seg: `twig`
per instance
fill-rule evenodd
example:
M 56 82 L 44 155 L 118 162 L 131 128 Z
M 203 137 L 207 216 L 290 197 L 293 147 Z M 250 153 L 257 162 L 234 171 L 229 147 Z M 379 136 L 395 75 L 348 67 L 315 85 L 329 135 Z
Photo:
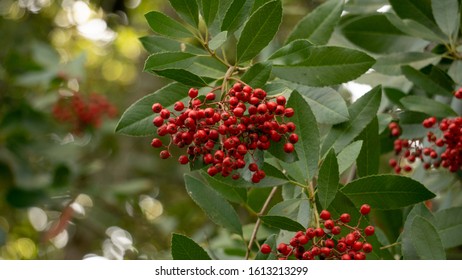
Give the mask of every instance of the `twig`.
M 247 249 L 245 257 L 246 261 L 249 258 L 253 242 L 255 241 L 258 230 L 261 224 L 261 221 L 260 216 L 264 214 L 266 211 L 269 205 L 277 190 L 277 187 L 273 187 L 265 202 L 260 211 L 258 214 L 258 218 L 255 225 L 250 238 Z

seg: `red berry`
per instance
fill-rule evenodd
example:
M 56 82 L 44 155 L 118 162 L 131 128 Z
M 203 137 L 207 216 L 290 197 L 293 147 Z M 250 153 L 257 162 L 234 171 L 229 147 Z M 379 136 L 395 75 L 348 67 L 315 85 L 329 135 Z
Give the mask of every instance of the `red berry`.
M 293 116 L 295 112 L 293 108 L 286 108 L 284 112 L 284 116 L 289 117 L 289 118 Z
M 324 227 L 327 229 L 333 229 L 334 225 L 334 222 L 331 220 L 326 220 L 324 223 Z
M 374 234 L 375 230 L 376 229 L 372 226 L 367 226 L 364 230 L 364 232 L 366 236 L 370 236 Z
M 271 248 L 268 244 L 263 244 L 260 249 L 261 253 L 266 254 L 267 254 L 271 253 L 272 249 Z
M 211 92 L 206 95 L 206 99 L 210 101 L 214 100 L 216 97 L 215 93 Z
M 180 164 L 184 165 L 188 163 L 189 161 L 188 157 L 185 155 L 181 155 L 178 160 Z
M 276 99 L 276 101 L 278 105 L 282 105 L 282 106 L 286 104 L 286 98 L 283 96 L 278 96 Z
M 160 113 L 160 112 L 163 108 L 163 106 L 159 103 L 154 103 L 152 106 L 152 111 L 155 113 Z
M 177 111 L 182 111 L 185 107 L 183 103 L 184 102 L 178 101 L 174 104 L 174 110 Z
M 289 139 L 290 143 L 294 144 L 297 143 L 299 138 L 297 134 L 293 133 L 289 136 Z
M 372 252 L 373 247 L 372 246 L 372 245 L 368 243 L 364 243 L 362 247 L 362 248 L 365 253 L 369 253 Z
M 287 153 L 292 153 L 294 150 L 294 145 L 291 143 L 285 143 L 283 147 L 284 151 Z
M 160 158 L 162 159 L 166 159 L 170 157 L 171 155 L 168 150 L 162 150 L 160 153 Z
M 331 232 L 333 235 L 337 235 L 341 233 L 341 227 L 339 226 L 334 226 L 331 231 Z
M 163 145 L 161 140 L 157 138 L 154 138 L 151 143 L 151 146 L 157 148 L 161 147 Z
M 193 88 L 191 88 L 188 93 L 188 95 L 190 98 L 194 98 L 198 96 L 198 90 Z
M 283 243 L 280 243 L 277 247 L 277 251 L 283 254 L 287 251 L 288 247 L 287 244 Z
M 331 216 L 330 212 L 326 210 L 322 210 L 320 214 L 320 218 L 324 220 L 328 220 L 332 217 Z
M 250 166 L 248 167 L 250 171 L 255 172 L 258 170 L 258 165 L 256 163 L 252 163 L 248 165 Z
M 340 216 L 340 220 L 344 223 L 349 223 L 351 219 L 351 217 L 348 213 L 344 213 Z
M 345 242 L 346 244 L 351 246 L 356 240 L 355 236 L 352 234 L 350 233 L 346 235 L 345 238 Z
M 360 212 L 362 215 L 366 215 L 370 213 L 371 208 L 370 205 L 366 204 L 363 204 L 360 208 Z

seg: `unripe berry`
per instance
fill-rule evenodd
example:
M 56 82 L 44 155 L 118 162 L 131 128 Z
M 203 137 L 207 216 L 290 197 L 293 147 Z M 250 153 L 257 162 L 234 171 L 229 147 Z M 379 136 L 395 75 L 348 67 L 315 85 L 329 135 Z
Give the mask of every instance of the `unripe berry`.
M 263 244 L 260 249 L 261 253 L 266 254 L 272 253 L 270 252 L 272 251 L 270 246 L 267 244 Z
M 331 216 L 330 212 L 326 210 L 322 210 L 320 214 L 320 218 L 324 220 L 328 220 L 332 217 Z
M 371 208 L 370 205 L 366 204 L 363 204 L 360 208 L 360 212 L 362 215 L 366 215 L 370 213 Z

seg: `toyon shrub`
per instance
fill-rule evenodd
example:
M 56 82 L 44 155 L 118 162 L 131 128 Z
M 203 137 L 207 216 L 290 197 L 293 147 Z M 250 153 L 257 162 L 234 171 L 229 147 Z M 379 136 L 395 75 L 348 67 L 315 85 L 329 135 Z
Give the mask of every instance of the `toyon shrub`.
M 185 191 L 220 230 L 197 234 L 213 241 L 202 244 L 175 232 L 172 236 L 171 250 L 173 259 L 233 258 L 266 260 L 283 259 L 434 259 L 445 259 L 447 250 L 462 245 L 461 235 L 447 229 L 462 225 L 462 194 L 453 191 L 461 182 L 461 104 L 460 6 L 457 0 L 433 1 L 412 1 L 414 9 L 410 12 L 408 1 L 389 1 L 388 13 L 377 13 L 377 5 L 350 1 L 328 0 L 308 13 L 295 24 L 283 21 L 295 8 L 283 6 L 282 0 L 260 1 L 185 1 L 169 0 L 176 15 L 168 16 L 159 11 L 146 13 L 147 23 L 155 34 L 140 39 L 149 54 L 144 66 L 144 71 L 172 82 L 135 102 L 123 114 L 116 129 L 119 134 L 147 137 L 162 159 L 175 158 L 190 169 L 184 173 Z M 360 95 L 353 81 L 364 85 L 369 89 Z M 388 159 L 397 174 L 391 174 L 386 163 Z M 394 150 L 397 156 L 389 159 Z M 331 38 L 335 32 L 335 45 Z
M 52 113 L 53 117 L 59 122 L 69 124 L 71 127 L 71 131 L 77 134 L 81 134 L 86 130 L 100 127 L 102 123 L 103 117 L 115 118 L 117 115 L 117 108 L 109 102 L 105 96 L 95 93 L 90 94 L 89 96 L 85 96 L 80 93 L 76 92 L 72 96 L 68 97 L 60 96 L 56 103 L 53 105 Z
M 181 165 L 198 160 L 208 167 L 207 172 L 211 177 L 219 173 L 224 177 L 230 176 L 236 180 L 240 177 L 236 170 L 246 167 L 252 172 L 251 182 L 257 183 L 265 177 L 265 172 L 259 168 L 254 157 L 255 150 L 268 150 L 273 142 L 284 142 L 283 150 L 287 153 L 292 153 L 299 136 L 295 133 L 296 125 L 286 120 L 294 115 L 294 109 L 285 106 L 286 100 L 285 96 L 268 97 L 266 92 L 260 88 L 255 89 L 241 83 L 235 83 L 232 88 L 228 91 L 218 100 L 214 91 L 208 92 L 202 100 L 198 98 L 198 89 L 192 88 L 188 91 L 189 100 L 186 105 L 181 101 L 174 102 L 174 111 L 168 110 L 159 103 L 152 104 L 152 111 L 157 114 L 153 121 L 158 136 L 170 135 L 165 145 L 160 138 L 154 138 L 150 144 L 155 148 L 161 148 L 160 157 L 165 160 L 171 156 L 169 148 L 172 144 L 180 148 L 185 148 L 186 152 L 177 159 Z M 249 159 L 246 163 L 246 155 L 249 155 Z
M 305 232 L 299 231 L 291 238 L 288 244 L 283 242 L 278 244 L 274 251 L 269 244 L 263 244 L 259 251 L 264 254 L 275 254 L 279 260 L 285 260 L 290 258 L 294 258 L 300 260 L 312 260 L 316 259 L 325 260 L 365 260 L 367 254 L 371 253 L 373 249 L 372 245 L 368 243 L 366 238 L 373 235 L 375 231 L 375 227 L 368 225 L 363 230 L 360 226 L 362 217 L 369 214 L 371 207 L 367 204 L 363 204 L 360 209 L 361 217 L 355 225 L 350 225 L 351 219 L 350 214 L 346 213 L 341 214 L 337 219 L 331 219 L 330 211 L 322 210 L 319 217 L 324 221 L 322 227 L 312 228 L 307 228 Z

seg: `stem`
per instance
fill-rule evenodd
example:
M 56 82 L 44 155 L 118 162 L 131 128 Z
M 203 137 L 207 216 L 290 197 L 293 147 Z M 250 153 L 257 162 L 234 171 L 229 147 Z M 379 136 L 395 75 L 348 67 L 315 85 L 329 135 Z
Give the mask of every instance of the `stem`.
M 270 202 L 274 196 L 277 190 L 277 187 L 273 187 L 265 202 L 260 211 L 258 214 L 258 218 L 255 225 L 250 238 L 247 249 L 245 257 L 246 260 L 248 260 L 251 251 L 252 245 L 256 238 L 258 230 L 261 224 L 261 221 L 260 216 L 262 216 L 266 211 L 268 207 Z
M 229 80 L 233 73 L 235 68 L 234 66 L 230 66 L 227 71 L 224 77 L 223 78 L 223 82 L 221 88 L 221 95 L 222 101 L 224 97 L 227 90 L 226 84 L 228 80 Z
M 380 250 L 382 250 L 390 248 L 401 244 L 400 242 L 396 242 L 385 246 L 380 247 Z
M 316 206 L 315 193 L 313 181 L 311 181 L 307 187 L 308 197 L 310 201 L 311 210 L 313 211 L 313 214 L 312 214 L 314 218 L 315 224 L 317 228 L 320 227 L 320 224 L 318 211 Z

